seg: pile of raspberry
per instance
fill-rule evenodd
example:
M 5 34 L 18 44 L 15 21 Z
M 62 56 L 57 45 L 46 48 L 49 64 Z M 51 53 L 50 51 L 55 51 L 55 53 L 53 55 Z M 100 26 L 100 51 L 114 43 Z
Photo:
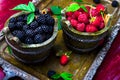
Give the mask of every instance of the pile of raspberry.
M 73 12 L 66 12 L 65 16 L 66 14 L 66 19 L 70 21 L 72 27 L 77 30 L 81 32 L 86 32 L 91 33 L 99 31 L 105 27 L 105 24 L 103 16 L 101 13 L 102 12 L 104 12 L 105 8 L 102 4 L 98 4 L 96 7 L 92 7 L 88 5 L 85 6 L 87 11 L 85 11 L 81 8 L 80 7 L 77 11 Z
M 21 42 L 27 44 L 36 44 L 41 43 L 47 40 L 52 36 L 54 28 L 55 21 L 53 17 L 50 16 L 52 15 L 47 14 L 43 14 L 39 13 L 39 10 L 36 10 L 35 15 L 36 15 L 34 21 L 29 24 L 27 24 L 27 18 L 28 14 L 23 14 L 19 16 L 15 17 L 12 17 L 9 21 L 8 25 L 9 29 L 13 36 L 18 37 Z

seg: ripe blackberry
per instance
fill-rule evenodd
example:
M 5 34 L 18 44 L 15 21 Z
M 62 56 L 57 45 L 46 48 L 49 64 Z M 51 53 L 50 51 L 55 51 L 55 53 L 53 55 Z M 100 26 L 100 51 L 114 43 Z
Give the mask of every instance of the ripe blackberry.
M 22 29 L 22 28 L 24 24 L 24 22 L 18 22 L 17 21 L 16 26 L 18 29 Z
M 19 38 L 19 39 L 23 39 L 25 35 L 25 32 L 24 31 L 16 30 L 12 32 L 13 36 L 15 36 Z
M 35 34 L 34 41 L 36 44 L 38 43 L 42 43 L 45 39 L 45 36 L 40 34 L 37 34 L 36 36 Z
M 44 14 L 45 18 L 50 17 L 51 17 L 50 14 Z
M 10 30 L 11 31 L 15 30 L 15 26 L 16 27 L 14 23 L 9 23 L 8 26 Z
M 46 22 L 45 16 L 42 14 L 37 17 L 37 22 L 41 24 L 45 24 Z
M 33 30 L 31 29 L 29 29 L 25 31 L 26 35 L 26 36 L 33 37 L 35 34 Z
M 28 15 L 27 14 L 25 15 L 23 20 L 26 22 L 27 21 L 27 17 Z
M 30 25 L 25 24 L 23 27 L 24 32 L 25 31 L 28 30 L 29 26 Z
M 53 33 L 53 26 L 49 26 L 49 32 L 47 33 Z
M 15 23 L 16 22 L 16 18 L 14 17 L 13 17 L 8 21 L 11 23 Z
M 49 31 L 49 26 L 45 25 L 41 25 L 42 28 L 44 32 L 48 33 Z
M 42 34 L 44 32 L 41 26 L 40 26 L 33 31 L 36 33 L 41 33 Z
M 46 34 L 46 40 L 48 40 L 52 35 L 53 34 Z
M 34 29 L 38 27 L 38 22 L 37 21 L 33 21 L 33 23 L 32 21 L 29 28 Z
M 47 24 L 53 26 L 54 26 L 55 20 L 51 17 L 47 17 L 46 20 Z
M 100 0 L 93 0 L 94 3 L 99 4 L 100 2 Z
M 24 43 L 29 44 L 33 44 L 33 39 L 31 37 L 27 37 L 26 36 L 25 41 Z
M 113 0 L 111 5 L 114 7 L 118 7 L 119 5 L 118 1 L 114 0 L 114 2 Z
M 22 22 L 24 20 L 24 16 L 22 15 L 21 15 L 17 17 L 17 21 L 20 22 Z

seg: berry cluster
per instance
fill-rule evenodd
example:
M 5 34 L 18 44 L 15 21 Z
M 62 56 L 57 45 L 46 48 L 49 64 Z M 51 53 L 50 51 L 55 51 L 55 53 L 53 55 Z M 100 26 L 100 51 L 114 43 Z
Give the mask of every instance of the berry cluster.
M 66 12 L 65 16 L 66 14 L 66 19 L 70 21 L 72 27 L 77 30 L 81 32 L 90 32 L 88 33 L 96 32 L 104 28 L 105 26 L 104 18 L 103 17 L 104 15 L 100 13 L 103 13 L 105 9 L 105 8 L 102 4 L 98 4 L 96 7 L 92 7 L 88 5 L 85 6 L 85 7 L 87 11 L 86 11 L 81 8 L 80 8 L 77 10 L 73 12 L 72 11 L 70 12 Z
M 14 36 L 18 37 L 20 41 L 26 44 L 34 44 L 41 43 L 50 38 L 52 35 L 54 27 L 55 20 L 50 16 L 52 15 L 47 14 L 43 14 L 39 13 L 38 15 L 38 9 L 35 13 L 35 16 L 36 14 L 34 21 L 29 24 L 27 24 L 27 18 L 28 14 L 23 14 L 19 16 L 15 17 L 12 17 L 9 21 L 9 22 L 8 26 L 13 36 Z

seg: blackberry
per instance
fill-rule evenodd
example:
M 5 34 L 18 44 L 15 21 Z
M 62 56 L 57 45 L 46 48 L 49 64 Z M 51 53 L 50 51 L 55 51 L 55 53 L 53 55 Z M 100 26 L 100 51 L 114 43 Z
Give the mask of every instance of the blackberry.
M 15 30 L 15 26 L 16 27 L 14 23 L 9 23 L 8 26 L 10 30 L 11 31 Z
M 17 21 L 16 26 L 18 29 L 22 29 L 22 28 L 24 24 L 24 22 L 18 22 Z
M 27 20 L 27 16 L 29 15 L 25 15 L 23 20 L 26 22 Z
M 32 23 L 31 21 L 30 28 L 33 29 L 34 29 L 38 27 L 38 22 L 37 21 L 33 21 Z
M 54 26 L 55 20 L 51 17 L 47 17 L 46 20 L 47 24 L 53 26 Z
M 114 0 L 114 2 L 113 0 L 111 5 L 114 7 L 118 7 L 119 5 L 118 1 Z
M 53 26 L 49 26 L 49 33 L 53 33 Z
M 11 23 L 15 23 L 16 22 L 16 18 L 14 17 L 13 17 L 8 21 Z
M 53 75 L 57 73 L 56 72 L 52 70 L 50 70 L 47 72 L 47 76 L 50 78 L 52 78 Z
M 49 31 L 49 26 L 45 25 L 41 25 L 42 28 L 44 32 L 48 33 Z
M 94 3 L 99 4 L 100 2 L 100 0 L 93 0 Z
M 24 31 L 16 30 L 12 32 L 13 36 L 15 36 L 19 38 L 19 39 L 23 39 L 25 35 L 25 32 Z
M 36 44 L 38 43 L 42 43 L 45 39 L 45 36 L 40 34 L 37 34 L 36 36 L 35 34 L 34 41 Z
M 23 26 L 23 29 L 24 31 L 28 30 L 29 26 L 29 24 L 28 26 L 27 24 Z
M 33 37 L 35 34 L 33 30 L 31 29 L 27 29 L 29 30 L 26 30 L 25 34 L 26 32 L 26 36 Z
M 21 15 L 17 17 L 17 21 L 20 22 L 22 22 L 24 20 L 24 16 L 22 15 Z
M 37 27 L 39 28 L 36 28 L 34 32 L 37 33 L 43 33 L 44 32 L 41 26 Z
M 25 41 L 24 43 L 29 44 L 33 44 L 33 39 L 31 37 L 27 37 L 26 36 Z
M 41 24 L 45 24 L 46 22 L 45 16 L 42 14 L 37 17 L 37 22 Z
M 50 14 L 44 14 L 45 18 L 51 17 Z
M 52 35 L 53 34 L 46 34 L 46 40 L 48 40 Z
M 34 13 L 36 14 L 34 15 L 39 15 L 40 13 L 38 8 L 36 8 Z

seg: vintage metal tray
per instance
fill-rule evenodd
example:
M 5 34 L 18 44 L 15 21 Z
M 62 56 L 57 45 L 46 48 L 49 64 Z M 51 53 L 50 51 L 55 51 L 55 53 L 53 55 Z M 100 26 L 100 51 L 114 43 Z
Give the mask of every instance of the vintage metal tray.
M 36 77 L 35 79 L 31 78 L 25 78 L 25 80 L 36 80 L 37 78 L 41 80 L 50 80 L 47 76 L 47 72 L 50 70 L 54 70 L 58 73 L 60 73 L 64 71 L 68 72 L 72 74 L 73 74 L 73 80 L 92 80 L 92 79 L 95 74 L 97 70 L 104 58 L 109 49 L 110 49 L 111 45 L 115 38 L 118 33 L 120 25 L 120 20 L 116 23 L 115 27 L 114 25 L 111 31 L 113 31 L 109 34 L 105 44 L 101 47 L 97 48 L 97 49 L 90 52 L 88 52 L 84 54 L 77 54 L 73 52 L 72 53 L 70 57 L 70 60 L 68 64 L 64 66 L 60 65 L 59 61 L 59 57 L 56 57 L 56 53 L 57 53 L 61 50 L 65 51 L 69 51 L 71 50 L 67 49 L 64 43 L 62 35 L 62 31 L 59 31 L 58 34 L 54 47 L 51 50 L 50 56 L 43 62 L 42 63 L 27 65 L 29 64 L 25 64 L 18 61 L 8 52 L 7 45 L 3 37 L 0 37 L 0 56 L 1 56 L 0 60 L 4 62 L 3 65 L 8 64 L 10 63 L 10 67 L 14 65 L 15 66 L 17 66 L 13 69 L 16 70 L 12 72 L 15 72 L 17 74 L 16 72 L 20 72 L 23 71 L 23 73 L 20 73 L 27 76 L 29 76 L 29 74 L 33 75 L 32 77 L 34 76 Z M 43 3 L 39 4 L 41 5 L 40 9 L 42 9 L 48 6 L 49 4 L 43 5 L 45 4 L 44 0 Z M 53 3 L 57 3 L 57 0 L 56 2 L 54 1 Z M 7 66 L 1 66 L 4 68 Z M 59 6 L 62 5 L 64 4 L 59 4 Z M 48 1 L 53 1 L 51 0 L 46 0 Z M 3 34 L 1 33 L 0 33 L 1 36 Z M 21 77 L 23 76 L 21 75 L 20 75 Z M 18 70 L 21 69 L 20 71 Z M 49 3 L 51 2 L 47 2 Z M 26 73 L 30 73 L 28 74 Z M 39 5 L 38 6 L 39 8 Z

